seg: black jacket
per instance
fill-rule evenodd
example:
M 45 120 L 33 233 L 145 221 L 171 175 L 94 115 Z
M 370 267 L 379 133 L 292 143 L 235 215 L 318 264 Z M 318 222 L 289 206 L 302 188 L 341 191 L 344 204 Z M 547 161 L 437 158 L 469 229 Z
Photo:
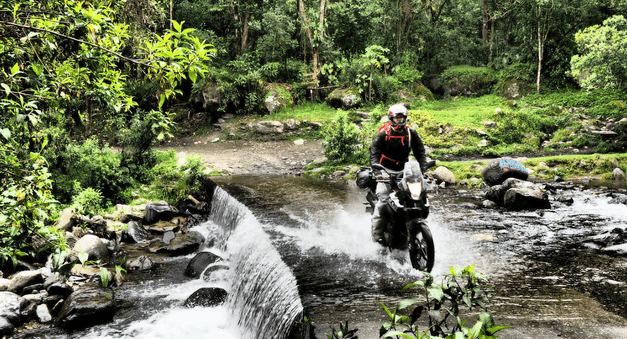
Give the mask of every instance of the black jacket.
M 370 162 L 371 166 L 375 164 L 380 164 L 387 168 L 395 171 L 399 171 L 403 169 L 411 150 L 412 151 L 423 172 L 426 170 L 426 154 L 424 144 L 416 131 L 412 127 L 407 127 L 396 130 L 391 128 L 389 136 L 387 131 L 383 130 L 374 138 L 370 152 Z M 408 137 L 411 133 L 411 138 Z

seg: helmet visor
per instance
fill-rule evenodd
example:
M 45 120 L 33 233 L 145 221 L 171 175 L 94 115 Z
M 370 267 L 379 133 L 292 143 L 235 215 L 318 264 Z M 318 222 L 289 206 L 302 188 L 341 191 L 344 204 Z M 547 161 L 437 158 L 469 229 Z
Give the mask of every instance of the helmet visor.
M 405 116 L 401 114 L 398 114 L 394 116 L 393 117 L 392 119 L 395 124 L 404 123 L 406 121 L 406 117 Z

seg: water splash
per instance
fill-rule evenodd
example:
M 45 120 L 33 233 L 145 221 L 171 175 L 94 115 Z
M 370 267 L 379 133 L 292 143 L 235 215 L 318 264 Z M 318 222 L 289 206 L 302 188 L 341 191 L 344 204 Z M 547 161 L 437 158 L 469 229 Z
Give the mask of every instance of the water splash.
M 218 187 L 216 187 L 212 204 L 211 220 L 223 227 L 224 246 L 229 255 L 231 267 L 227 276 L 230 288 L 226 304 L 232 315 L 231 319 L 242 329 L 243 335 L 242 339 L 271 338 L 285 338 L 296 319 L 302 314 L 303 308 L 298 291 L 296 280 L 290 269 L 284 262 L 258 221 L 246 207 Z

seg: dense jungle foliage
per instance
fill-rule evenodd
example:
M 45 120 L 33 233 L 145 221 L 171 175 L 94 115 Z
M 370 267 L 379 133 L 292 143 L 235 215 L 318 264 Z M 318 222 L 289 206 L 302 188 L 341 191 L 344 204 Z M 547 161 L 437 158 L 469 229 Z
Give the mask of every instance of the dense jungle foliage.
M 151 150 L 154 143 L 175 134 L 175 119 L 198 111 L 229 112 L 238 115 L 261 114 L 269 84 L 281 84 L 294 105 L 312 99 L 307 87 L 327 88 L 344 87 L 357 91 L 367 106 L 386 105 L 399 100 L 399 91 L 412 92 L 427 99 L 447 97 L 445 86 L 463 81 L 480 85 L 468 95 L 503 94 L 512 79 L 523 82 L 526 92 L 559 101 L 590 103 L 596 91 L 611 90 L 622 94 L 626 86 L 627 8 L 626 0 L 420 0 L 340 0 L 235 1 L 179 0 L 86 0 L 0 0 L 0 226 L 0 263 L 16 263 L 18 257 L 35 257 L 39 255 L 31 245 L 34 237 L 48 238 L 50 248 L 64 247 L 63 237 L 50 227 L 61 207 L 74 206 L 90 212 L 132 199 L 132 188 L 158 180 L 176 180 L 182 183 L 168 191 L 172 197 L 180 196 L 203 169 L 198 161 L 191 158 L 186 174 Z M 595 104 L 589 107 L 610 107 L 620 118 L 625 109 L 621 97 Z M 207 107 L 205 98 L 216 92 L 216 107 Z M 527 113 L 519 121 L 538 121 Z M 108 145 L 118 146 L 116 153 Z

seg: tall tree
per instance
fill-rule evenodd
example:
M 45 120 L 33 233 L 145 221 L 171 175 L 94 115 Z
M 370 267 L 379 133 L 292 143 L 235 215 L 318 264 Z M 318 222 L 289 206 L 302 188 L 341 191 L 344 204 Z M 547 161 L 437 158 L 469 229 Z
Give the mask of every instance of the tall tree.
M 325 36 L 325 18 L 327 10 L 327 0 L 320 0 L 318 15 L 318 19 L 312 19 L 308 13 L 305 5 L 304 0 L 297 0 L 299 16 L 301 21 L 301 24 L 312 50 L 313 75 L 317 78 L 319 72 L 320 62 L 320 54 Z

